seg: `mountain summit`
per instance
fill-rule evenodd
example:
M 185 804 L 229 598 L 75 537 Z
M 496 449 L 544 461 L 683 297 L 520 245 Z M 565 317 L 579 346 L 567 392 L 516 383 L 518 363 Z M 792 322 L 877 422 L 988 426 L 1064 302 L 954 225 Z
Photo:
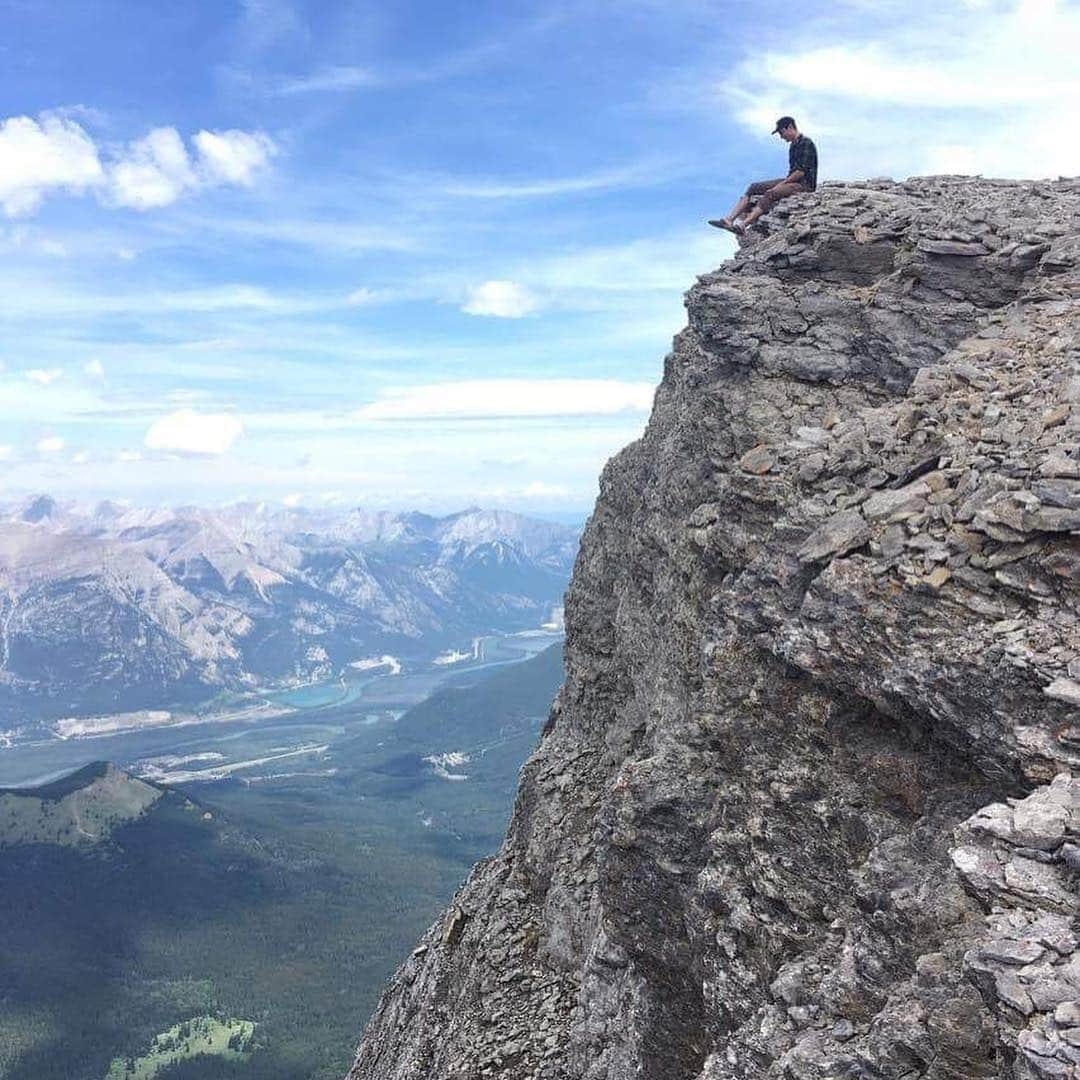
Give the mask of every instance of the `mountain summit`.
M 832 185 L 780 204 L 730 263 L 698 280 L 687 296 L 689 326 L 675 341 L 646 434 L 607 464 L 567 602 L 566 682 L 521 781 L 513 820 L 500 854 L 481 864 L 395 976 L 363 1038 L 350 1079 L 745 1080 L 749 1078 L 1075 1076 L 1080 1062 L 1080 970 L 1073 875 L 1080 853 L 1080 403 L 1080 180 L 1022 183 L 948 176 Z

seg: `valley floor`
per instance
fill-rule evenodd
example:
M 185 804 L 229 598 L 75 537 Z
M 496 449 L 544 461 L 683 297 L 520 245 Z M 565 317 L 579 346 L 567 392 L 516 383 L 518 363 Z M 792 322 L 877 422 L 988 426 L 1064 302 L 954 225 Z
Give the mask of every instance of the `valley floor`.
M 9 916 L 0 928 L 0 966 L 5 1019 L 0 1022 L 0 1077 L 9 1080 L 104 1080 L 119 1059 L 144 1071 L 149 1056 L 159 1080 L 232 1077 L 265 1080 L 337 1080 L 348 1068 L 354 1042 L 388 975 L 477 859 L 495 850 L 504 830 L 521 763 L 530 751 L 561 677 L 561 649 L 538 650 L 551 638 L 522 638 L 523 663 L 370 678 L 363 697 L 345 704 L 299 708 L 267 721 L 149 729 L 0 751 L 0 784 L 26 783 L 94 758 L 109 757 L 137 776 L 179 786 L 183 793 L 160 800 L 152 811 L 116 830 L 109 842 L 84 849 L 43 844 L 0 845 L 0 886 Z M 255 1023 L 250 1056 L 197 1052 L 166 1060 L 154 1050 L 163 1033 L 195 1017 Z

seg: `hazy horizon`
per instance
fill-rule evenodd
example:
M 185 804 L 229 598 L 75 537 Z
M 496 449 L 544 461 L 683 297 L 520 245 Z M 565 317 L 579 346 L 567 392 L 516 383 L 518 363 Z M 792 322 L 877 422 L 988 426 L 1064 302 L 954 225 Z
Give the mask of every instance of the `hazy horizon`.
M 157 500 L 105 495 L 100 498 L 56 495 L 47 491 L 29 491 L 0 497 L 0 514 L 9 514 L 43 499 L 51 499 L 59 508 L 75 507 L 88 511 L 105 503 L 127 509 L 146 509 L 178 512 L 187 509 L 218 511 L 248 506 L 282 511 L 335 512 L 346 513 L 356 511 L 372 514 L 397 514 L 420 513 L 439 518 L 443 518 L 475 512 L 491 512 L 506 513 L 550 523 L 582 526 L 594 507 L 555 509 L 541 509 L 503 505 L 463 504 L 452 500 L 444 502 L 433 496 L 423 504 L 363 503 L 343 497 L 302 500 L 246 497 L 199 502 L 187 500 L 162 498 Z

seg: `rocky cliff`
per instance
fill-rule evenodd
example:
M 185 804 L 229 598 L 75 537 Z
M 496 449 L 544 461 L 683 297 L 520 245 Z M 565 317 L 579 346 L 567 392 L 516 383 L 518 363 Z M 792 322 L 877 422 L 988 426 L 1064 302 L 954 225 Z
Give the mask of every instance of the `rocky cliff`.
M 524 769 L 511 828 L 500 854 L 476 868 L 448 911 L 396 974 L 362 1041 L 351 1080 L 470 1080 L 483 1076 L 561 1080 L 732 1080 L 753 1077 L 1056 1077 L 1076 1075 L 1080 1056 L 1080 956 L 1074 875 L 1080 859 L 1080 573 L 1080 180 L 1020 183 L 940 177 L 837 185 L 781 204 L 730 264 L 700 278 L 688 294 L 689 327 L 675 339 L 646 434 L 607 465 L 567 602 L 566 680 L 540 745 Z

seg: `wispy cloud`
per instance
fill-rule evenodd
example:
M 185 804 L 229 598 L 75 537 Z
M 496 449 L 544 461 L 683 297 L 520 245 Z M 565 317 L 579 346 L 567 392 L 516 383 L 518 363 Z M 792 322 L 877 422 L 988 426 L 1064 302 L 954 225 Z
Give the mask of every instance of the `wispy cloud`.
M 290 97 L 313 94 L 336 93 L 374 87 L 389 89 L 427 84 L 464 76 L 513 53 L 519 47 L 535 41 L 571 18 L 571 6 L 551 2 L 542 14 L 501 26 L 498 31 L 463 48 L 437 53 L 426 62 L 390 63 L 377 67 L 353 64 L 324 65 L 310 71 L 268 77 L 248 70 L 232 70 L 231 77 L 273 96 Z M 264 47 L 272 39 L 303 33 L 303 23 L 291 5 L 281 0 L 243 0 L 251 30 L 262 23 L 263 31 L 251 39 Z
M 652 163 L 640 163 L 619 168 L 562 177 L 534 178 L 520 180 L 431 178 L 427 182 L 415 177 L 412 183 L 422 183 L 442 194 L 460 198 L 500 200 L 547 198 L 560 196 L 647 186 L 671 180 L 675 168 Z
M 269 315 L 294 315 L 345 307 L 345 298 L 340 294 L 297 294 L 278 292 L 257 285 L 238 283 L 172 290 L 100 292 L 27 283 L 23 290 L 5 296 L 0 288 L 0 314 L 14 321 L 52 316 L 104 316 L 121 314 L 144 316 L 190 313 L 257 312 Z
M 876 41 L 854 46 L 831 46 L 788 54 L 767 53 L 759 59 L 761 76 L 788 88 L 800 87 L 803 92 L 848 97 L 858 96 L 865 101 L 904 107 L 926 107 L 936 110 L 961 108 L 981 111 L 1009 107 L 1076 101 L 1080 94 L 1080 80 L 1068 68 L 1058 73 L 1034 70 L 1028 59 L 1014 49 L 999 51 L 995 38 L 980 40 L 977 34 L 966 39 L 964 51 L 940 63 L 912 56 L 896 55 L 895 48 Z M 1002 80 L 1002 64 L 1008 65 L 1007 78 Z
M 391 387 L 383 391 L 378 400 L 352 413 L 356 420 L 404 420 L 551 417 L 580 416 L 610 416 L 622 413 L 642 413 L 650 407 L 654 390 L 653 383 L 597 379 L 490 379 L 458 381 L 408 387 Z
M 442 303 L 454 303 L 468 314 L 515 318 L 536 314 L 618 312 L 618 322 L 613 326 L 597 324 L 594 330 L 625 344 L 633 338 L 655 341 L 657 347 L 680 326 L 682 294 L 697 274 L 731 257 L 736 247 L 733 237 L 703 225 L 699 230 L 680 230 L 618 243 L 567 246 L 526 259 L 518 258 L 503 265 L 487 267 L 503 276 L 489 278 L 478 285 L 460 279 L 465 271 L 432 273 L 414 278 L 407 292 L 399 292 L 396 298 L 434 299 Z M 550 325 L 546 330 L 552 350 L 566 349 L 568 343 Z
M 1080 79 L 1076 59 L 1080 46 L 1080 7 L 1057 0 L 1022 0 L 1011 4 L 985 3 L 977 12 L 943 4 L 913 19 L 904 7 L 897 22 L 887 6 L 882 13 L 886 19 L 854 24 L 838 35 L 835 24 L 804 27 L 794 49 L 760 51 L 748 56 L 719 92 L 741 123 L 764 139 L 777 115 L 795 113 L 803 129 L 820 136 L 823 172 L 828 175 L 907 174 L 946 171 L 1029 177 L 1080 173 L 1080 144 L 1068 135 L 1080 107 Z
M 339 92 L 377 84 L 380 80 L 374 72 L 366 68 L 354 66 L 329 66 L 306 74 L 287 77 L 280 80 L 271 92 L 284 96 L 291 96 L 310 93 Z
M 582 246 L 514 266 L 514 275 L 528 286 L 541 291 L 554 303 L 588 310 L 603 304 L 606 294 L 666 293 L 677 299 L 696 274 L 733 254 L 734 241 L 715 230 L 700 228 L 694 231 L 682 231 L 615 244 Z
M 333 220 L 292 218 L 274 219 L 231 218 L 191 219 L 189 225 L 209 232 L 269 243 L 277 243 L 342 254 L 359 254 L 369 252 L 414 252 L 423 247 L 416 236 L 406 230 L 386 225 L 352 220 L 346 211 Z
M 241 0 L 243 17 L 240 29 L 246 47 L 252 52 L 257 54 L 282 41 L 291 38 L 304 38 L 306 34 L 304 19 L 289 0 Z
M 49 258 L 66 258 L 70 253 L 69 245 L 63 241 L 47 234 L 24 223 L 19 223 L 6 228 L 0 228 L 0 247 L 25 255 L 42 256 Z

